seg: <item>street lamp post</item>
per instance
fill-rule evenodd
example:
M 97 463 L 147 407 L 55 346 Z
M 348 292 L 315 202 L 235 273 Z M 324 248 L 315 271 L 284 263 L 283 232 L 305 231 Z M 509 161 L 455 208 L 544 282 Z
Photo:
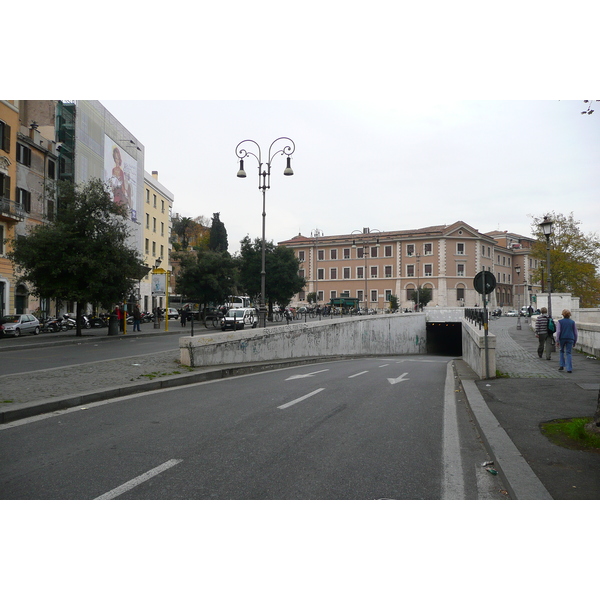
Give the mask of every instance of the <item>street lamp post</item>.
M 417 312 L 420 312 L 420 276 L 419 272 L 420 268 L 420 254 L 417 252 L 415 256 L 416 260 L 417 270 Z
M 368 297 L 368 292 L 367 251 L 370 247 L 367 239 L 364 239 L 362 243 L 363 245 L 363 254 L 365 262 L 364 272 L 365 284 L 365 305 L 367 310 L 367 314 L 369 314 L 369 305 L 370 301 Z M 352 231 L 350 235 L 354 235 L 356 233 L 363 235 L 373 233 L 378 234 L 383 232 L 377 229 L 369 229 L 364 231 L 356 230 Z M 377 234 L 375 237 L 375 242 L 374 246 L 379 248 L 379 237 Z M 352 247 L 357 248 L 356 240 L 353 237 Z
M 550 261 L 550 237 L 553 232 L 553 222 L 547 214 L 540 226 L 546 238 L 546 244 L 547 258 L 546 262 L 547 274 L 548 296 L 548 317 L 552 319 L 552 308 L 551 304 L 552 300 L 551 272 Z
M 517 330 L 521 330 L 521 311 L 519 306 L 520 304 L 520 296 L 517 292 L 517 301 L 518 305 L 517 309 L 518 313 L 517 322 Z M 515 270 L 515 271 L 517 278 L 515 289 L 516 288 L 517 290 L 518 286 L 518 279 L 521 271 L 521 267 L 516 265 Z
M 235 152 L 241 163 L 236 177 L 245 178 L 246 174 L 244 170 L 244 159 L 248 156 L 254 156 L 258 163 L 259 189 L 262 190 L 263 205 L 262 216 L 262 249 L 261 272 L 261 292 L 259 312 L 263 327 L 266 327 L 266 306 L 265 302 L 266 296 L 266 244 L 265 233 L 266 211 L 266 190 L 270 188 L 271 164 L 273 158 L 279 154 L 287 156 L 287 165 L 283 173 L 286 177 L 294 174 L 291 165 L 291 156 L 295 150 L 295 143 L 289 138 L 285 137 L 281 137 L 274 140 L 270 145 L 267 162 L 263 163 L 261 156 L 261 149 L 257 142 L 249 139 L 244 140 L 237 145 Z M 287 140 L 292 145 L 284 145 L 283 149 L 274 151 L 272 150 L 275 143 L 281 140 Z M 247 143 L 254 144 L 258 150 L 258 155 L 240 146 Z

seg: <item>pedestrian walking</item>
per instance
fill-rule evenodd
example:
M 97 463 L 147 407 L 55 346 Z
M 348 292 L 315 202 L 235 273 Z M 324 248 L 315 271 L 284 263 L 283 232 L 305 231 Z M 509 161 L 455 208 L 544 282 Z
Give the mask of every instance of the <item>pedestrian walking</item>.
M 141 312 L 139 304 L 136 304 L 133 309 L 133 332 L 137 331 L 141 332 L 141 326 L 140 328 L 141 320 Z
M 550 360 L 553 346 L 553 335 L 549 332 L 548 325 L 550 319 L 547 313 L 547 307 L 541 307 L 541 313 L 537 318 L 535 326 L 535 333 L 539 340 L 538 353 L 539 358 L 543 358 L 544 350 L 546 355 L 546 360 Z
M 180 314 L 180 318 L 181 326 L 184 327 L 185 326 L 188 319 L 188 312 L 186 307 L 183 307 Z
M 566 367 L 567 373 L 572 373 L 572 349 L 578 338 L 577 328 L 575 323 L 571 318 L 571 313 L 567 308 L 562 311 L 563 318 L 559 320 L 556 325 L 556 333 L 557 349 L 560 349 L 560 354 L 559 371 L 563 371 Z

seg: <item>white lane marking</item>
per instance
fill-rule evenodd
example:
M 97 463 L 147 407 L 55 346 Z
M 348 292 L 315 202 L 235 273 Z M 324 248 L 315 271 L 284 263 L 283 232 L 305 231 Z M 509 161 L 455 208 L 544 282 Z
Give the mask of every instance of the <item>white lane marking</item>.
M 393 385 L 394 384 L 404 381 L 405 381 L 409 380 L 404 378 L 409 374 L 407 373 L 403 373 L 402 375 L 397 378 L 388 378 L 388 382 Z
M 442 499 L 465 499 L 463 468 L 458 427 L 453 369 L 453 362 L 448 361 L 444 393 L 443 440 Z
M 281 405 L 276 408 L 283 409 L 288 408 L 288 407 L 293 405 L 306 399 L 319 393 L 325 389 L 326 388 L 320 388 L 306 395 L 301 397 L 282 405 Z
M 295 375 L 288 377 L 285 381 L 303 378 L 311 377 L 315 375 L 316 374 L 329 371 L 329 369 L 326 369 L 314 372 L 305 374 Z
M 389 362 L 388 364 L 384 364 L 379 366 L 379 368 L 380 368 L 384 367 L 389 366 Z
M 370 371 L 363 371 L 358 373 L 357 373 L 348 377 L 349 378 L 353 378 L 367 373 Z
M 110 500 L 130 490 L 166 470 L 182 462 L 182 459 L 172 459 L 116 488 L 94 499 L 97 500 Z

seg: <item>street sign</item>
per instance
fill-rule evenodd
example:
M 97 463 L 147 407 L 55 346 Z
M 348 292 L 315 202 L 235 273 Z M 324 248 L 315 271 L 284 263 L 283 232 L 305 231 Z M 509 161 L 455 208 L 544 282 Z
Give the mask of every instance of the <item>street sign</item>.
M 494 275 L 489 271 L 481 271 L 475 276 L 473 281 L 476 291 L 482 295 L 486 295 L 490 293 L 495 289 L 496 285 L 496 279 Z M 484 289 L 484 279 L 485 281 L 485 292 Z

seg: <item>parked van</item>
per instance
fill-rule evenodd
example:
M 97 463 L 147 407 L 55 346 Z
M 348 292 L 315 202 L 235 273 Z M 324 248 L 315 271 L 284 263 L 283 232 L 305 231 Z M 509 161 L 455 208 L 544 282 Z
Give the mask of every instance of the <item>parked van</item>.
M 236 330 L 242 330 L 246 326 L 256 328 L 258 324 L 258 314 L 255 308 L 237 308 L 233 309 L 229 309 L 225 315 L 221 320 L 221 329 L 224 331 L 229 328 Z

